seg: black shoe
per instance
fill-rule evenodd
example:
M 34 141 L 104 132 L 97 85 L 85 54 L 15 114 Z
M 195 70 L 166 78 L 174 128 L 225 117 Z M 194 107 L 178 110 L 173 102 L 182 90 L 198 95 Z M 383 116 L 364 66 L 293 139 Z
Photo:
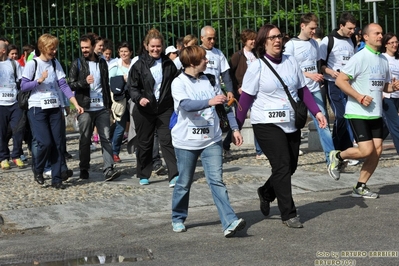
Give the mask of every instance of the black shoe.
M 66 187 L 63 183 L 62 185 L 62 182 L 58 182 L 60 183 L 53 183 L 51 186 L 56 189 L 58 190 L 60 189 L 64 190 L 62 189 L 66 189 Z
M 294 217 L 288 220 L 284 221 L 283 220 L 283 224 L 284 224 L 291 228 L 303 228 L 303 224 L 299 221 L 299 217 L 297 216 L 295 217 Z
M 79 178 L 82 179 L 89 179 L 89 172 L 86 170 L 80 170 L 80 174 Z
M 105 181 L 111 181 L 119 177 L 121 173 L 115 170 L 116 169 L 109 168 L 108 172 L 107 170 L 104 176 L 105 177 Z
M 44 179 L 43 174 L 35 174 L 34 177 L 35 180 L 38 184 L 43 185 L 44 183 Z
M 73 157 L 70 153 L 66 152 L 64 154 L 65 159 L 72 159 Z
M 164 175 L 165 169 L 163 165 L 162 164 L 158 164 L 154 166 L 153 169 L 153 173 L 157 174 L 158 175 Z
M 260 186 L 257 190 L 258 195 L 260 200 L 260 209 L 262 213 L 264 216 L 268 216 L 270 212 L 270 202 L 264 199 L 263 195 L 262 194 L 262 190 Z
M 61 173 L 61 177 L 62 181 L 67 181 L 69 177 L 72 177 L 73 175 L 73 171 L 69 169 Z

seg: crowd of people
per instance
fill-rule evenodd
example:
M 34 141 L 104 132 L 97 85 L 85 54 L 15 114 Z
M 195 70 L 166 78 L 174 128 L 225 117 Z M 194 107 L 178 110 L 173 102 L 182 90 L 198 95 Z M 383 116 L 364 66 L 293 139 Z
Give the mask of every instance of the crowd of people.
M 105 181 L 112 181 L 120 176 L 114 165 L 122 161 L 119 156 L 124 140 L 128 143 L 128 152 L 137 154 L 136 175 L 140 185 L 149 185 L 152 173 L 168 175 L 169 187 L 174 188 L 172 199 L 172 227 L 175 232 L 187 231 L 184 223 L 188 215 L 189 196 L 197 161 L 200 156 L 206 178 L 219 214 L 225 238 L 230 237 L 245 227 L 245 220 L 237 217 L 230 204 L 226 187 L 223 182 L 223 158 L 231 158 L 230 143 L 240 146 L 244 142 L 240 130 L 248 116 L 254 132 L 256 159 L 269 161 L 273 172 L 257 190 L 263 215 L 269 216 L 271 202 L 277 200 L 283 224 L 291 228 L 302 228 L 292 195 L 291 178 L 297 168 L 302 126 L 298 124 L 301 102 L 306 106 L 318 132 L 329 176 L 338 181 L 346 163 L 358 163 L 360 159 L 364 160 L 357 183 L 353 186 L 352 197 L 379 198 L 378 193 L 371 191 L 367 183 L 377 166 L 382 149 L 382 141 L 390 132 L 399 153 L 399 83 L 398 37 L 392 33 L 383 34 L 381 25 L 372 22 L 361 29 L 356 27 L 356 17 L 344 11 L 339 20 L 339 27 L 322 38 L 317 16 L 312 13 L 301 15 L 299 36 L 288 38 L 276 25 L 266 24 L 257 31 L 245 29 L 240 36 L 242 47 L 228 60 L 221 50 L 215 48 L 217 32 L 212 26 L 205 26 L 201 29 L 200 46 L 197 37 L 191 34 L 177 40 L 176 45 L 166 45 L 163 35 L 156 29 L 149 30 L 136 57 L 129 41 L 123 41 L 117 46 L 118 58 L 112 58 L 112 42 L 92 33 L 82 35 L 79 40 L 81 56 L 73 61 L 67 78 L 56 56 L 59 39 L 49 34 L 44 34 L 38 39 L 36 47 L 25 45 L 20 56 L 16 45 L 11 44 L 4 38 L 0 38 L 0 153 L 1 169 L 11 169 L 10 161 L 20 169 L 26 166 L 22 145 L 24 139 L 32 156 L 32 169 L 35 181 L 42 186 L 46 172 L 51 176 L 51 186 L 57 189 L 65 189 L 64 183 L 74 172 L 68 169 L 64 118 L 70 112 L 69 103 L 76 109 L 79 134 L 79 179 L 90 179 L 90 152 L 100 146 L 103 158 L 103 172 Z M 333 112 L 334 118 L 332 132 L 328 124 L 327 98 Z M 26 96 L 27 108 L 22 107 L 22 96 Z M 14 139 L 12 152 L 8 147 L 10 138 Z M 161 150 L 166 169 L 161 160 Z

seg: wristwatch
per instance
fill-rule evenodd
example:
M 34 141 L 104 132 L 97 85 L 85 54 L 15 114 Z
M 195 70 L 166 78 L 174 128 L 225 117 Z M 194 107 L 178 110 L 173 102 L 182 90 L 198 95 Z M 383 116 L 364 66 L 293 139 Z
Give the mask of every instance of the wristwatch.
M 240 132 L 240 130 L 238 129 L 233 129 L 232 132 Z

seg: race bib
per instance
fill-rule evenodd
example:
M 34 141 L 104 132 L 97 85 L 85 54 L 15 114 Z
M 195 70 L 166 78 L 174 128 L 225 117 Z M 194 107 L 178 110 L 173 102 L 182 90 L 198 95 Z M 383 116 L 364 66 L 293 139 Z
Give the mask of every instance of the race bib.
M 60 105 L 59 100 L 58 93 L 46 92 L 47 93 L 43 93 L 40 100 L 42 110 L 43 109 L 58 108 Z
M 384 86 L 385 84 L 384 80 L 372 79 L 370 79 L 369 82 L 370 82 L 369 86 L 371 91 L 383 91 Z
M 279 108 L 277 109 L 266 109 L 265 112 L 266 119 L 266 123 L 285 123 L 290 121 L 290 110 L 286 108 Z
M 315 73 L 317 72 L 316 65 L 306 65 L 308 66 L 303 66 L 303 67 L 302 71 L 304 72 Z
M 15 102 L 17 95 L 17 93 L 12 89 L 7 89 L 3 88 L 1 89 L 0 90 L 0 101 L 11 102 Z
M 207 68 L 218 69 L 218 60 L 215 59 L 217 58 L 209 58 L 207 65 Z
M 99 108 L 104 107 L 104 104 L 102 94 L 97 93 L 93 92 L 91 92 L 90 95 L 90 108 Z
M 210 124 L 205 120 L 194 120 L 189 123 L 188 128 L 188 139 L 193 140 L 205 140 L 212 139 L 214 136 L 214 125 Z

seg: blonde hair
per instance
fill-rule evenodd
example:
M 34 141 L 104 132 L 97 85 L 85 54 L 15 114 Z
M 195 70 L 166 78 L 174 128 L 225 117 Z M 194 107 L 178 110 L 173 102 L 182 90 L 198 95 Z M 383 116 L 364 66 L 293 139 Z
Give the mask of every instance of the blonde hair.
M 164 38 L 163 36 L 157 29 L 153 28 L 151 29 L 150 29 L 145 37 L 143 42 L 146 47 L 148 47 L 149 42 L 153 39 L 157 39 L 161 40 L 162 46 L 164 49 Z
M 198 45 L 198 39 L 195 35 L 189 34 L 190 35 L 186 35 L 183 39 L 183 46 L 188 46 L 188 43 L 193 42 L 194 42 L 193 45 Z
M 58 38 L 50 34 L 47 33 L 40 36 L 37 43 L 38 50 L 39 50 L 41 54 L 50 50 L 54 49 L 58 47 L 59 42 Z

